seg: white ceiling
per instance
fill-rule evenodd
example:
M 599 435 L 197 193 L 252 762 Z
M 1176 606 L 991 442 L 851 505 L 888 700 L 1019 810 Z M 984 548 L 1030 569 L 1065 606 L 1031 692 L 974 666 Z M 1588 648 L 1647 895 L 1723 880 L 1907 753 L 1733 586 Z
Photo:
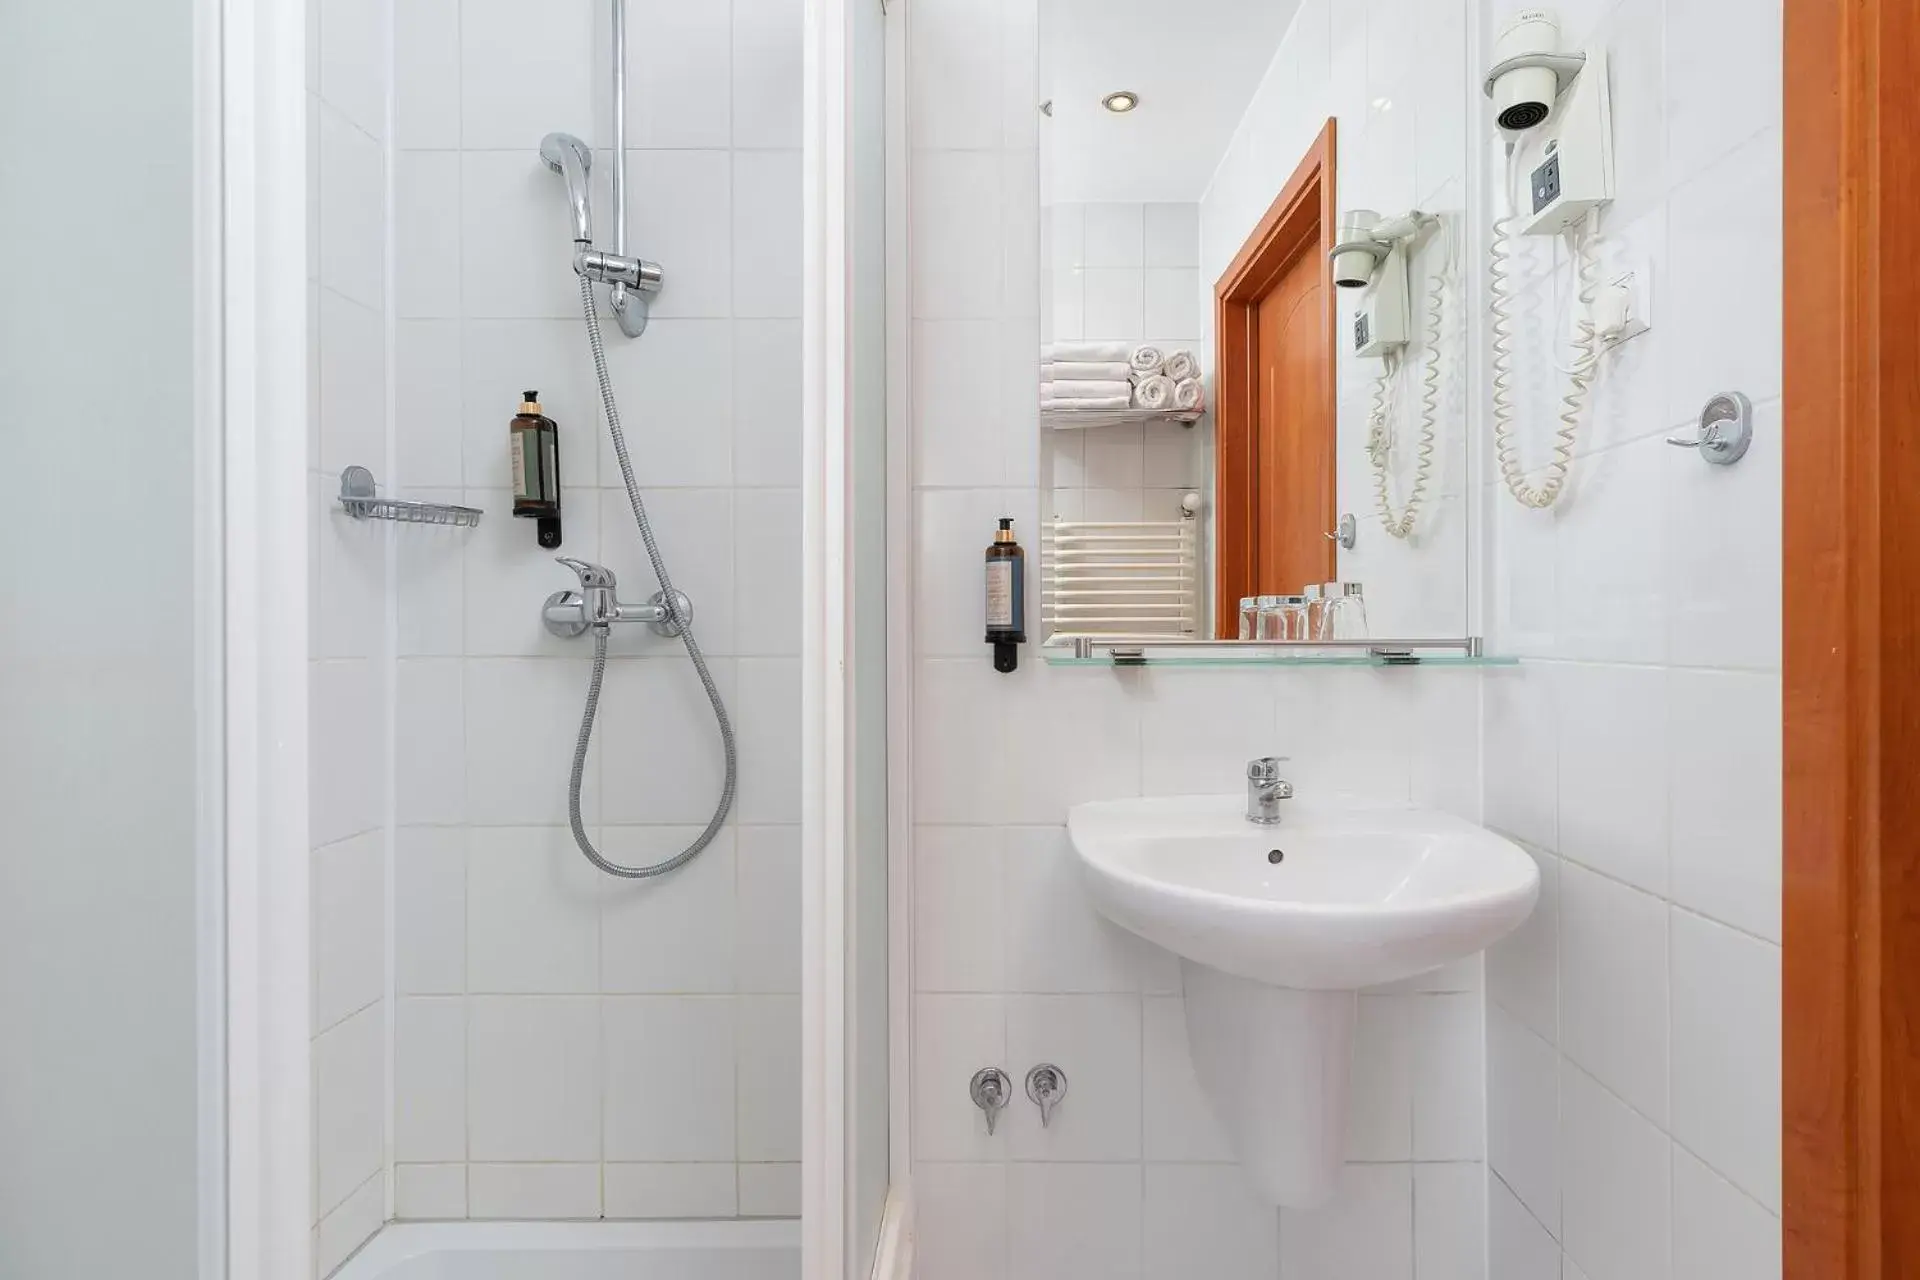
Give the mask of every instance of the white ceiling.
M 1262 78 L 1298 6 L 1298 0 L 1043 0 L 1042 96 L 1053 99 L 1053 116 L 1049 128 L 1049 202 L 1124 201 L 1198 201 Z M 1119 116 L 1100 106 L 1104 95 L 1124 88 L 1139 93 L 1140 107 Z

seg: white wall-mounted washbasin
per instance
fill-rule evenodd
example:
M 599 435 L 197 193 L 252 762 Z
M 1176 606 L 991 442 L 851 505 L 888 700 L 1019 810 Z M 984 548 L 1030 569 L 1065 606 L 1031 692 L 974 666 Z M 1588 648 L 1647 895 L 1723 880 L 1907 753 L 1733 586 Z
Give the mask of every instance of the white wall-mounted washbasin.
M 1182 957 L 1190 1045 L 1197 1073 L 1244 1165 L 1273 1202 L 1301 1207 L 1324 1203 L 1335 1187 L 1341 1162 L 1356 990 L 1416 975 L 1482 950 L 1517 927 L 1531 910 L 1538 894 L 1538 867 L 1523 850 L 1483 828 L 1437 811 L 1406 807 L 1295 802 L 1277 827 L 1249 823 L 1241 796 L 1197 796 L 1090 803 L 1069 810 L 1068 827 L 1084 883 L 1101 915 Z

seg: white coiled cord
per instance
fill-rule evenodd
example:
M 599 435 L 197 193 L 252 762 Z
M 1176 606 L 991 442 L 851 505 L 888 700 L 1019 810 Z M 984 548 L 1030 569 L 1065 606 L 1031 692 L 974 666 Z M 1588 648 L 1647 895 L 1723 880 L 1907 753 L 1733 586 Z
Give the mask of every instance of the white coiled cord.
M 1391 495 L 1390 465 L 1396 442 L 1393 420 L 1394 401 L 1389 394 L 1401 365 L 1398 350 L 1387 353 L 1372 388 L 1367 451 L 1373 468 L 1376 505 L 1385 532 L 1402 541 L 1410 538 L 1430 480 L 1434 459 L 1440 376 L 1439 357 L 1445 296 L 1451 272 L 1451 239 L 1444 268 L 1430 279 L 1423 336 L 1425 345 L 1421 398 L 1421 424 L 1413 478 L 1404 508 L 1396 510 Z
M 1524 506 L 1541 510 L 1552 506 L 1560 497 L 1569 475 L 1581 422 L 1602 352 L 1602 344 L 1591 314 L 1598 287 L 1597 212 L 1590 212 L 1567 237 L 1577 264 L 1580 308 L 1574 362 L 1569 370 L 1552 457 L 1538 485 L 1533 484 L 1521 463 L 1514 435 L 1516 410 L 1513 385 L 1514 330 L 1512 273 L 1513 243 L 1521 216 L 1512 195 L 1512 158 L 1510 152 L 1506 188 L 1510 212 L 1495 223 L 1489 270 L 1492 317 L 1493 419 L 1495 449 L 1501 476 L 1512 495 Z

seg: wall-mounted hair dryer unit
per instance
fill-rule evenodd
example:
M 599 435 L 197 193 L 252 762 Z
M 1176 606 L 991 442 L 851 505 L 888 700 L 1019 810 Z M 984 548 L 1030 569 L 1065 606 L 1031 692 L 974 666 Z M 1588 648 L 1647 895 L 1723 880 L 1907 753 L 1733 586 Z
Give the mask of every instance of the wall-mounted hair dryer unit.
M 1341 219 L 1338 241 L 1330 253 L 1334 283 L 1341 289 L 1362 291 L 1356 301 L 1350 332 L 1350 347 L 1355 355 L 1373 357 L 1404 346 L 1410 341 L 1408 278 L 1408 247 L 1436 220 L 1415 209 L 1388 219 L 1369 209 L 1349 210 Z
M 1499 35 L 1484 90 L 1495 105 L 1497 126 L 1508 136 L 1513 162 L 1529 181 L 1525 199 L 1518 209 L 1521 234 L 1556 234 L 1574 227 L 1592 210 L 1612 199 L 1614 178 L 1607 62 L 1604 49 L 1566 54 L 1559 51 L 1559 28 L 1547 10 L 1527 9 L 1510 19 Z

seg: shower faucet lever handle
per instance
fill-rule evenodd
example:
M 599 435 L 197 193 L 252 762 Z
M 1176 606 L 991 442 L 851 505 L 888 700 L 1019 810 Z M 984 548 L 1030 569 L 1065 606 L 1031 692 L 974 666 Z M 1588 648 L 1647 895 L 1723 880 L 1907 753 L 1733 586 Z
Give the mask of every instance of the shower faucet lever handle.
M 569 557 L 556 557 L 557 562 L 569 568 L 575 572 L 583 591 L 601 589 L 612 591 L 617 587 L 617 580 L 614 572 L 604 566 Z

